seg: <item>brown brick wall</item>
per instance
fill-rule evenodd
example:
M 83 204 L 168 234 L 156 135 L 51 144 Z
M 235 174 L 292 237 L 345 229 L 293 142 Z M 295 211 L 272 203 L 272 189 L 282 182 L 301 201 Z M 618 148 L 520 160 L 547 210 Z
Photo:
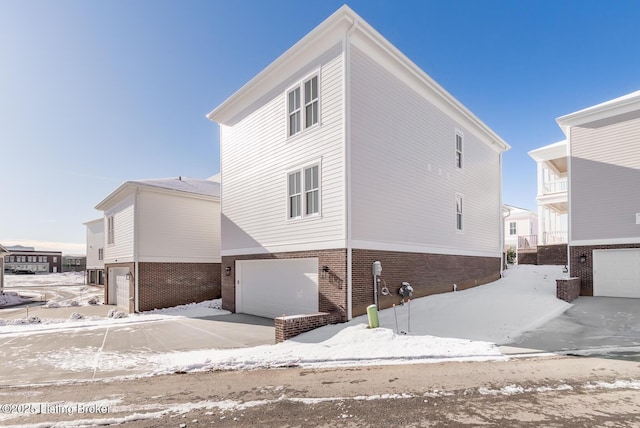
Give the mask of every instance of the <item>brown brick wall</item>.
M 279 343 L 301 334 L 329 324 L 339 322 L 340 320 L 331 314 L 324 312 L 320 312 L 320 313 L 297 316 L 287 316 L 275 318 L 275 342 Z
M 452 291 L 454 282 L 460 290 L 491 282 L 500 278 L 501 257 L 478 257 L 364 250 L 354 249 L 352 254 L 353 260 L 352 282 L 353 316 L 365 315 L 366 307 L 374 302 L 372 267 L 373 261 L 381 261 L 383 269 L 381 276 L 391 293 L 388 297 L 379 294 L 380 308 L 386 308 L 400 302 L 401 297 L 397 293 L 403 281 L 409 282 L 414 289 L 414 297 L 418 297 Z M 319 311 L 329 313 L 341 321 L 347 321 L 346 249 L 235 256 L 226 256 L 222 258 L 222 297 L 223 309 L 235 312 L 235 261 L 242 260 L 319 257 Z M 227 266 L 232 267 L 229 277 L 224 273 Z M 327 266 L 330 271 L 323 275 L 322 266 Z
M 567 265 L 567 244 L 559 244 L 557 245 L 545 245 L 537 247 L 537 265 Z
M 581 288 L 580 295 L 585 296 L 593 296 L 593 250 L 598 249 L 615 249 L 636 248 L 640 248 L 640 243 L 633 244 L 598 245 L 592 246 L 571 246 L 569 250 L 570 266 L 570 275 L 573 277 L 579 277 L 581 280 Z M 584 263 L 580 263 L 580 256 L 584 254 L 587 256 Z
M 221 265 L 217 263 L 161 263 L 139 262 L 139 280 L 138 284 L 139 294 L 139 310 L 144 311 L 175 306 L 185 304 L 220 298 L 221 294 Z
M 223 256 L 222 261 L 222 301 L 223 309 L 235 312 L 235 277 L 236 273 L 235 261 L 241 260 L 308 258 L 318 257 L 319 297 L 319 311 L 328 313 L 342 321 L 347 321 L 347 295 L 346 272 L 346 249 L 334 249 L 332 250 L 308 251 L 235 256 Z M 232 269 L 228 277 L 225 270 L 228 266 Z M 327 266 L 329 270 L 323 274 L 322 266 Z
M 537 250 L 533 249 L 533 250 L 528 249 L 526 250 L 518 250 L 517 257 L 517 263 L 520 264 L 535 265 L 538 263 L 538 259 Z
M 580 294 L 580 278 L 567 278 L 563 279 L 556 279 L 556 294 L 557 298 L 565 301 L 570 302 L 576 299 Z
M 390 296 L 383 296 L 379 293 L 379 305 L 382 310 L 400 302 L 401 298 L 398 292 L 402 282 L 409 282 L 414 290 L 413 298 L 452 291 L 454 282 L 457 286 L 457 291 L 494 281 L 500 278 L 501 258 L 461 256 L 353 249 L 353 273 L 352 277 L 353 285 L 353 317 L 366 314 L 366 307 L 374 302 L 372 267 L 373 262 L 380 261 L 382 265 L 382 285 L 386 284 L 390 292 Z

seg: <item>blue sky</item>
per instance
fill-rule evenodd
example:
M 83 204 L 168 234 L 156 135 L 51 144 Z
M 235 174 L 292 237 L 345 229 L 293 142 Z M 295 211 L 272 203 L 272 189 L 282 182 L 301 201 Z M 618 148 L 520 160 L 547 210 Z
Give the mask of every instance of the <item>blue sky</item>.
M 0 0 L 0 171 L 4 185 L 0 205 L 0 243 L 34 245 L 41 249 L 60 249 L 67 253 L 84 253 L 85 229 L 82 223 L 101 216 L 93 207 L 125 180 L 185 176 L 205 178 L 219 172 L 218 127 L 204 116 L 342 5 L 342 0 L 253 0 L 163 1 L 153 0 L 73 1 Z M 535 210 L 535 163 L 526 154 L 531 150 L 564 138 L 554 119 L 558 117 L 640 89 L 640 55 L 636 55 L 640 32 L 640 2 L 577 0 L 551 1 L 453 0 L 432 1 L 358 0 L 347 4 L 513 147 L 504 156 L 504 202 Z

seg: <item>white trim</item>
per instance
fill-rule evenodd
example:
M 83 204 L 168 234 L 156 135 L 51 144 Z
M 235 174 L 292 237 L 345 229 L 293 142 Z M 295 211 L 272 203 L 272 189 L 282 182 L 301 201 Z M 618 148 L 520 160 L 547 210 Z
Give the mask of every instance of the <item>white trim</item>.
M 285 113 L 286 121 L 285 138 L 287 141 L 295 139 L 309 131 L 321 127 L 322 122 L 321 117 L 322 104 L 321 77 L 321 67 L 318 68 L 287 88 L 285 91 Z M 304 89 L 305 83 L 314 78 L 315 76 L 317 79 L 317 122 L 308 127 L 305 126 L 306 122 L 305 87 Z M 300 118 L 300 130 L 294 134 L 290 135 L 289 122 L 289 93 L 297 89 L 300 89 L 300 104 L 299 108 Z
M 351 180 L 351 119 L 350 115 L 351 107 L 351 87 L 350 83 L 351 75 L 351 48 L 350 37 L 356 29 L 358 25 L 358 20 L 354 19 L 350 28 L 345 34 L 343 41 L 343 109 L 344 139 L 343 143 L 344 153 L 345 205 L 345 233 L 347 260 L 347 270 L 346 274 L 347 288 L 347 321 L 353 319 L 353 268 L 352 263 L 353 259 L 352 232 L 352 203 Z
M 464 166 L 466 162 L 464 151 L 464 139 L 465 141 L 464 133 L 459 129 L 455 127 L 454 138 L 454 169 L 461 172 L 464 171 Z M 458 149 L 457 145 L 458 137 L 459 135 L 461 143 L 460 154 L 460 166 L 458 166 Z
M 397 242 L 367 241 L 363 240 L 354 240 L 353 245 L 354 249 L 374 250 L 383 251 L 404 252 L 413 253 L 430 254 L 453 255 L 467 256 L 486 257 L 501 258 L 501 251 L 485 251 L 469 250 L 457 248 L 432 246 L 416 244 Z
M 454 224 L 456 233 L 463 234 L 465 230 L 465 199 L 463 194 L 456 192 L 455 195 L 455 220 Z M 461 209 L 460 213 L 461 219 L 461 229 L 458 228 L 458 199 L 460 199 L 461 205 Z
M 223 257 L 229 256 L 248 255 L 261 254 L 278 253 L 321 250 L 336 249 L 342 249 L 346 248 L 346 244 L 344 240 L 334 240 L 330 241 L 324 241 L 286 244 L 272 245 L 268 245 L 261 247 L 253 247 L 222 250 L 220 255 Z
M 631 237 L 608 239 L 582 240 L 569 241 L 569 247 L 580 246 L 589 246 L 608 245 L 631 244 L 636 244 L 640 245 L 640 236 L 635 237 Z
M 310 161 L 300 164 L 287 170 L 285 174 L 286 176 L 285 188 L 286 198 L 286 220 L 288 223 L 322 218 L 322 156 L 314 161 Z M 318 166 L 318 213 L 306 214 L 305 170 Z M 290 217 L 289 205 L 290 201 L 289 188 L 289 176 L 295 173 L 300 173 L 300 216 L 294 217 Z

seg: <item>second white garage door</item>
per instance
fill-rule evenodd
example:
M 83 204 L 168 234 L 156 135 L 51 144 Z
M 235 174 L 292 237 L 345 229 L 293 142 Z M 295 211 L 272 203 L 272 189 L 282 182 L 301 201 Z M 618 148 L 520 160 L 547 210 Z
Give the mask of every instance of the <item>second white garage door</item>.
M 640 298 L 640 249 L 613 249 L 609 250 L 593 250 L 593 264 L 594 296 Z
M 313 313 L 318 311 L 318 258 L 305 258 L 304 259 L 262 260 L 236 261 L 236 312 L 271 318 L 280 316 Z

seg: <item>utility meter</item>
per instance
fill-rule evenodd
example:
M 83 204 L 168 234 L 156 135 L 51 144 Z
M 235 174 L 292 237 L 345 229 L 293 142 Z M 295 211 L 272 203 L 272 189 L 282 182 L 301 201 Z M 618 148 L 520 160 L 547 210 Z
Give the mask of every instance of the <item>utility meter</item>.
M 381 262 L 379 261 L 375 261 L 372 266 L 373 276 L 377 276 L 381 275 L 382 269 Z

